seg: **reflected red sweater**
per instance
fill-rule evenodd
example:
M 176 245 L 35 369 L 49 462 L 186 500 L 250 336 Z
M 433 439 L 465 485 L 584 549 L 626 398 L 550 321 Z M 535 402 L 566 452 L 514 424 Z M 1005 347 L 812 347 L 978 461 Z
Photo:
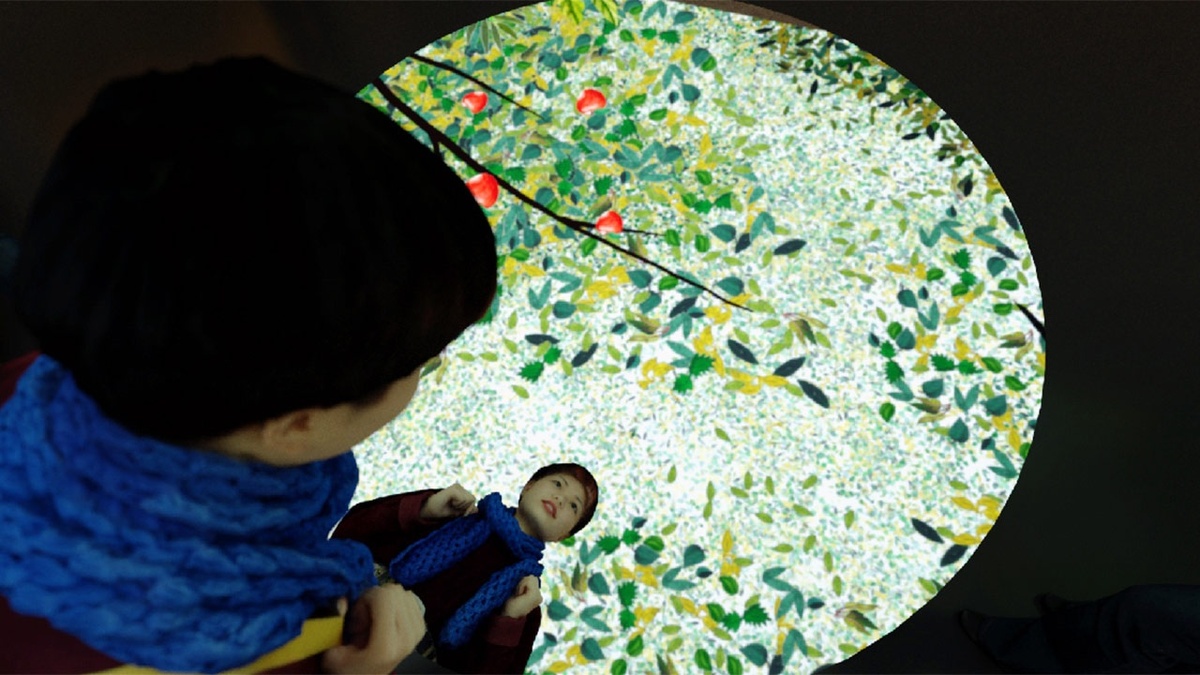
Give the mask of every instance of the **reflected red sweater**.
M 22 615 L 13 611 L 5 598 L 0 597 L 0 666 L 0 672 L 17 673 L 74 673 L 93 672 L 118 667 L 122 663 L 88 646 L 73 636 L 55 629 L 46 619 Z M 0 406 L 14 394 L 17 381 L 39 354 L 35 352 L 0 365 Z M 320 673 L 320 654 L 268 671 L 272 673 Z
M 334 531 L 333 537 L 353 539 L 364 543 L 371 549 L 375 562 L 386 567 L 404 549 L 433 532 L 447 522 L 420 518 L 420 508 L 436 490 L 424 490 L 380 498 L 354 506 Z M 540 626 L 541 607 L 518 619 L 496 615 L 484 621 L 470 641 L 460 649 L 447 651 L 440 646 L 437 651 L 437 663 L 460 673 L 524 673 Z M 493 535 L 454 567 L 410 588 L 425 604 L 427 626 L 436 635 L 448 619 L 486 583 L 495 572 L 515 563 L 517 559 L 498 536 Z

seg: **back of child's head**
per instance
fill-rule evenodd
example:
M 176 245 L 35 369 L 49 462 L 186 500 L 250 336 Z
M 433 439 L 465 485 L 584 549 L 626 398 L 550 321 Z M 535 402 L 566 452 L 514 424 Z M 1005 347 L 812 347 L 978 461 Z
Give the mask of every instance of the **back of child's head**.
M 135 432 L 165 440 L 207 439 L 297 409 L 376 401 L 392 382 L 412 373 L 484 314 L 496 291 L 496 249 L 488 221 L 459 177 L 427 148 L 382 113 L 349 94 L 261 59 L 231 59 L 173 74 L 153 73 L 108 85 L 64 140 L 34 202 L 15 271 L 14 294 L 18 310 L 44 353 L 62 363 L 108 416 Z
M 580 531 L 589 523 L 593 516 L 598 503 L 599 493 L 598 483 L 590 471 L 581 465 L 574 463 L 557 463 L 544 466 L 537 470 L 530 478 L 528 482 L 532 483 L 548 476 L 565 475 L 572 477 L 582 485 L 585 493 L 585 505 L 579 521 L 568 535 L 573 535 Z

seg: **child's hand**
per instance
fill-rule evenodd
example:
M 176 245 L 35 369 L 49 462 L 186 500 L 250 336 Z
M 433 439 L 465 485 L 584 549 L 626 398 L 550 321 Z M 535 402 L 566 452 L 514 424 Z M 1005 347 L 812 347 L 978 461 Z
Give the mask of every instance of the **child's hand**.
M 472 514 L 477 511 L 476 498 L 459 484 L 455 483 L 451 486 L 440 491 L 431 496 L 422 507 L 419 514 L 423 519 L 445 519 Z
M 331 673 L 390 673 L 413 651 L 426 632 L 423 605 L 417 596 L 399 585 L 389 584 L 368 589 L 346 613 L 347 603 L 344 598 L 338 601 L 339 614 L 345 616 L 344 644 L 325 651 L 322 663 L 324 670 Z
M 507 600 L 502 611 L 503 616 L 514 618 L 523 617 L 541 604 L 542 598 L 537 577 L 531 575 L 523 578 L 515 590 L 513 595 Z

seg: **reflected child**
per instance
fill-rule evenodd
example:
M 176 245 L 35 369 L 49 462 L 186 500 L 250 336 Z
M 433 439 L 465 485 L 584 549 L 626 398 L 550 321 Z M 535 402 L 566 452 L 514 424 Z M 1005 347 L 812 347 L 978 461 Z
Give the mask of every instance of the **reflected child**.
M 426 606 L 425 620 L 430 632 L 418 650 L 456 672 L 524 673 L 541 621 L 539 581 L 543 568 L 540 561 L 546 542 L 559 542 L 579 532 L 592 519 L 598 500 L 598 484 L 590 472 L 579 464 L 565 463 L 543 466 L 524 484 L 517 507 L 506 507 L 499 493 L 491 493 L 479 501 L 458 483 L 439 491 L 427 490 L 389 496 L 356 505 L 337 527 L 332 537 L 358 540 L 370 547 L 381 582 L 393 581 L 414 592 Z

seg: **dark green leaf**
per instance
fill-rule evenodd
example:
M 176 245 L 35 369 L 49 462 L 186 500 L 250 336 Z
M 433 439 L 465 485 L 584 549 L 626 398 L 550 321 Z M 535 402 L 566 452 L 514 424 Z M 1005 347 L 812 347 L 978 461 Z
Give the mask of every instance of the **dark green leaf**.
M 915 347 L 916 343 L 915 337 L 909 329 L 905 328 L 895 338 L 896 344 L 900 349 L 909 350 L 913 349 Z
M 817 404 L 824 408 L 829 409 L 829 401 L 823 391 L 815 385 L 804 380 L 798 380 L 799 385 L 805 394 Z
M 791 239 L 776 247 L 773 252 L 776 255 L 787 255 L 798 251 L 802 249 L 806 246 L 806 241 L 799 239 Z
M 638 288 L 646 288 L 649 284 L 651 280 L 651 275 L 649 272 L 642 270 L 635 270 L 627 272 L 627 274 L 633 284 Z
M 757 366 L 758 362 L 752 351 L 737 341 L 730 338 L 727 342 L 729 348 L 733 355 L 741 360 L 753 364 Z
M 785 362 L 774 370 L 773 375 L 781 377 L 789 377 L 795 373 L 799 368 L 803 366 L 806 360 L 805 357 L 798 357 Z
M 550 619 L 554 621 L 562 621 L 572 613 L 570 609 L 559 600 L 552 600 L 547 607 L 547 612 Z
M 700 67 L 711 57 L 711 53 L 708 50 L 701 47 L 693 48 L 690 59 L 692 63 L 695 67 Z
M 934 528 L 919 519 L 912 518 L 911 521 L 915 530 L 924 537 L 936 543 L 942 543 L 943 541 L 942 537 L 938 534 Z
M 698 564 L 704 560 L 705 554 L 702 548 L 698 545 L 692 544 L 685 548 L 683 564 L 686 567 Z
M 635 562 L 640 565 L 648 565 L 653 563 L 659 557 L 659 553 L 653 549 L 643 544 L 638 546 L 635 550 Z
M 898 301 L 902 306 L 915 309 L 917 306 L 917 301 L 913 291 L 906 289 L 902 289 L 897 296 Z
M 700 96 L 700 90 L 692 84 L 684 84 L 682 88 L 682 95 L 685 101 L 691 102 L 697 100 Z
M 1000 257 L 992 257 L 988 259 L 987 266 L 989 272 L 993 277 L 997 276 L 1003 272 L 1007 265 L 1006 261 Z
M 950 565 L 957 561 L 966 553 L 967 547 L 959 544 L 955 544 L 947 549 L 940 562 L 940 566 L 945 566 Z
M 1002 210 L 1002 214 L 1005 220 L 1013 230 L 1020 231 L 1021 227 L 1016 215 L 1011 208 L 1006 206 Z

